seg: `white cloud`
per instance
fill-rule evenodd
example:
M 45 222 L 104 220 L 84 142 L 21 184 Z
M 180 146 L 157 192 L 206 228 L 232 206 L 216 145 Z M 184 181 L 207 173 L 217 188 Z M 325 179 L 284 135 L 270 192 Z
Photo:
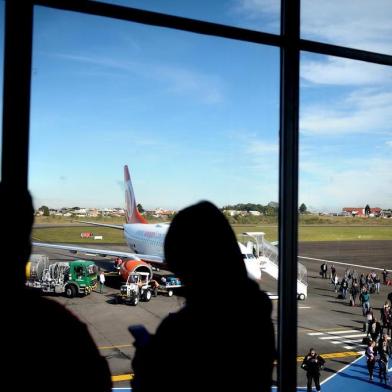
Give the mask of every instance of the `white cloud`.
M 247 153 L 251 155 L 258 156 L 262 154 L 268 155 L 271 154 L 278 154 L 279 152 L 279 147 L 278 143 L 265 142 L 263 141 L 257 140 L 253 140 L 247 147 Z
M 387 141 L 386 144 L 388 146 L 392 148 L 392 139 L 391 141 Z
M 389 167 L 392 167 L 392 159 L 373 157 L 374 158 L 359 160 L 360 159 L 348 160 L 343 158 L 339 161 L 335 161 L 333 167 L 328 165 L 327 161 L 322 159 L 318 160 L 303 162 L 301 165 L 300 178 L 300 200 L 302 200 L 307 204 L 313 205 L 317 208 L 328 206 L 339 210 L 346 206 L 360 206 L 368 203 L 372 206 L 377 206 L 383 208 L 392 208 L 392 172 Z M 311 178 L 306 175 L 312 174 Z
M 280 1 L 274 0 L 241 0 L 234 2 L 234 9 L 239 13 L 245 15 L 249 19 L 257 19 L 264 15 L 271 15 L 275 16 L 279 15 L 280 9 Z
M 314 84 L 329 85 L 351 85 L 355 86 L 366 85 L 383 85 L 386 83 L 392 84 L 392 67 L 385 66 L 345 59 L 328 56 L 319 57 L 321 61 L 307 60 L 306 55 L 301 63 L 301 77 L 303 81 L 309 82 Z
M 165 83 L 168 92 L 177 95 L 191 95 L 198 100 L 206 104 L 215 104 L 220 102 L 224 99 L 223 90 L 223 83 L 219 75 L 213 75 L 207 74 L 191 69 L 187 69 L 177 65 L 157 64 L 107 58 L 100 56 L 87 56 L 61 53 L 53 56 L 66 60 L 87 64 L 94 67 L 96 67 L 88 71 L 96 74 L 97 68 L 121 70 L 124 73 L 134 74 L 141 77 Z
M 193 93 L 202 99 L 204 103 L 211 104 L 219 103 L 223 100 L 222 85 L 221 81 L 219 77 L 205 74 L 178 67 L 160 65 L 153 67 L 153 71 L 158 77 L 158 78 L 166 81 L 170 83 L 169 91 L 181 94 Z
M 303 38 L 316 40 L 373 51 L 379 51 L 385 53 L 392 53 L 391 39 L 392 35 L 392 5 L 390 0 L 328 0 L 303 0 L 301 6 L 301 34 Z M 280 12 L 280 0 L 236 0 L 233 7 L 238 14 L 249 20 L 259 19 L 263 17 L 272 17 L 279 18 Z
M 331 0 L 327 1 L 321 0 L 303 0 L 301 10 L 301 32 L 302 36 L 309 39 L 324 40 L 331 43 L 373 51 L 377 51 L 392 54 L 392 49 L 391 41 L 392 33 L 392 4 L 390 0 Z
M 307 105 L 301 110 L 300 123 L 300 129 L 303 134 L 308 135 L 336 135 L 360 133 L 366 133 L 373 134 L 377 132 L 381 133 L 392 134 L 392 93 L 388 93 L 374 90 L 356 90 L 344 98 L 328 105 Z

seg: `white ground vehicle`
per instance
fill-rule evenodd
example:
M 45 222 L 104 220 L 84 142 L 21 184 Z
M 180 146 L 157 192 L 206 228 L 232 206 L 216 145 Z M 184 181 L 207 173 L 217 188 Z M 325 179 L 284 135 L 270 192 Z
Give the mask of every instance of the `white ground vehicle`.
M 121 286 L 119 295 L 117 297 L 117 302 L 122 302 L 130 304 L 134 306 L 138 304 L 140 300 L 147 302 L 151 300 L 152 294 L 152 290 L 149 278 L 150 274 L 146 272 L 134 272 L 129 275 L 126 283 Z
M 127 303 L 134 306 L 136 306 L 140 300 L 146 302 L 150 301 L 152 296 L 156 296 L 159 293 L 164 294 L 170 297 L 174 294 L 174 289 L 182 286 L 178 279 L 172 276 L 168 276 L 163 279 L 161 278 L 159 283 L 154 279 L 150 279 L 150 273 L 146 272 L 134 272 L 129 275 L 126 283 L 121 286 L 120 291 L 116 299 L 118 303 Z

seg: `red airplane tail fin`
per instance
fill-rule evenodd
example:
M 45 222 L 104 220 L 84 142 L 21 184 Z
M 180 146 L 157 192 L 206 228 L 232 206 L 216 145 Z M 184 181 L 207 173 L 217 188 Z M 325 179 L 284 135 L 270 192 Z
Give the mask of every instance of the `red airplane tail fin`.
M 145 224 L 147 223 L 146 219 L 142 216 L 138 210 L 134 193 L 128 167 L 126 164 L 124 167 L 124 177 L 125 191 L 126 213 L 126 223 L 141 223 Z

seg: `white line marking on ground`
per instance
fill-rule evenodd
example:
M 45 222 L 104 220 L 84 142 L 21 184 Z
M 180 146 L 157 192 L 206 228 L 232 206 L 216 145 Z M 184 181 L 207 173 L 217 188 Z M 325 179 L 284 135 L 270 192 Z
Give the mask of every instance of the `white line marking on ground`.
M 299 306 L 299 309 L 311 309 L 311 307 L 309 306 Z
M 321 332 L 317 332 L 315 333 L 308 333 L 308 335 L 313 336 L 323 335 L 325 334 Z
M 362 354 L 362 356 L 358 358 L 335 373 L 320 383 L 320 385 L 322 385 L 328 381 L 332 378 L 336 376 L 336 375 L 344 370 L 356 362 L 360 360 L 363 356 Z
M 344 265 L 351 266 L 368 269 L 373 270 L 378 270 L 383 271 L 384 269 L 371 266 L 367 266 L 354 264 L 341 262 L 330 260 L 315 258 L 302 256 L 298 256 L 298 258 L 306 259 L 311 260 L 321 261 L 331 263 Z M 392 272 L 392 270 L 387 269 L 389 270 L 386 271 Z
M 344 338 L 353 338 L 360 337 L 364 337 L 367 335 L 363 333 L 361 334 L 351 335 L 347 335 L 341 336 Z
M 362 342 L 363 339 L 357 339 L 355 340 L 342 340 L 342 342 L 349 343 L 355 343 Z
M 341 331 L 332 331 L 327 333 L 332 334 L 340 334 L 351 333 L 355 332 L 358 333 L 361 331 L 355 330 L 345 330 Z
M 325 337 L 321 337 L 318 339 L 323 340 L 330 340 L 338 338 L 335 336 L 327 336 Z

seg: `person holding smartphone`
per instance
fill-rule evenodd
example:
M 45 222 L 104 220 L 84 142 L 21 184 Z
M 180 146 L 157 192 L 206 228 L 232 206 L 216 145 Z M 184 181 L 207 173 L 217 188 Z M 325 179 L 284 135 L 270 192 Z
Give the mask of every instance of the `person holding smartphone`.
M 185 306 L 177 312 L 170 314 L 163 320 L 154 334 L 145 339 L 145 335 L 134 330 L 136 353 L 131 365 L 135 374 L 131 383 L 133 392 L 151 391 L 174 392 L 197 390 L 264 392 L 270 391 L 272 382 L 272 370 L 275 357 L 275 340 L 271 315 L 272 305 L 267 295 L 259 289 L 258 284 L 248 277 L 243 259 L 236 237 L 227 220 L 217 207 L 208 202 L 201 202 L 179 212 L 174 218 L 165 237 L 165 261 L 170 271 L 182 281 Z M 222 286 L 206 285 L 205 276 L 206 270 L 211 277 L 232 282 L 232 285 Z M 199 244 L 197 253 L 190 246 L 190 241 Z

